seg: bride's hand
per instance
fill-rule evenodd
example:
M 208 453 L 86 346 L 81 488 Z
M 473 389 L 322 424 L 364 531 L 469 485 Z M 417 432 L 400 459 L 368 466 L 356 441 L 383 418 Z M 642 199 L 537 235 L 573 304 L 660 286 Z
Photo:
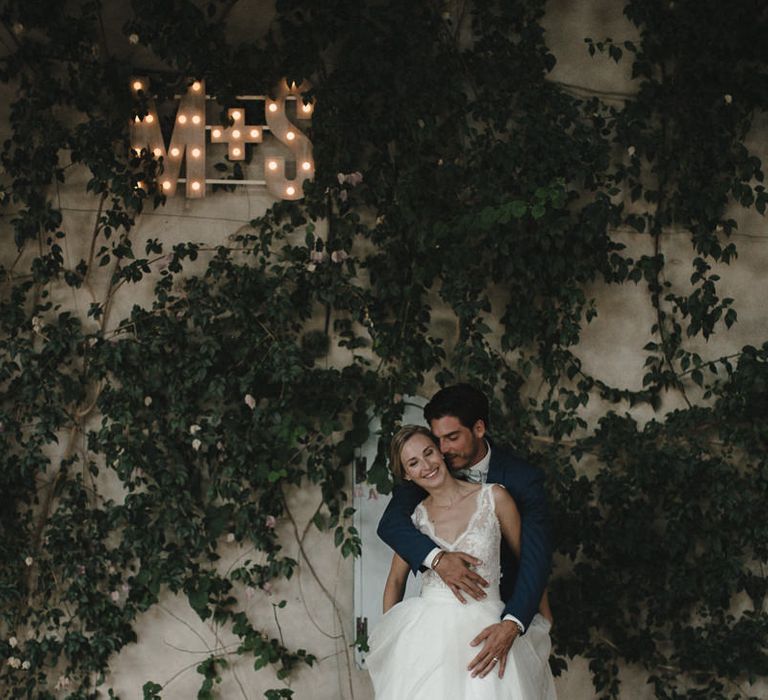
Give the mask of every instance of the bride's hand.
M 487 581 L 469 567 L 477 566 L 482 563 L 479 559 L 463 552 L 446 552 L 442 556 L 438 565 L 434 570 L 451 590 L 459 601 L 465 603 L 465 599 L 462 595 L 462 591 L 478 601 L 487 597 L 483 588 L 489 585 Z
M 469 664 L 468 669 L 473 677 L 477 676 L 484 677 L 498 664 L 498 674 L 501 679 L 505 670 L 508 653 L 514 641 L 519 634 L 519 627 L 510 620 L 504 620 L 486 628 L 471 641 L 470 646 L 476 646 L 482 642 L 484 643 L 483 648 Z

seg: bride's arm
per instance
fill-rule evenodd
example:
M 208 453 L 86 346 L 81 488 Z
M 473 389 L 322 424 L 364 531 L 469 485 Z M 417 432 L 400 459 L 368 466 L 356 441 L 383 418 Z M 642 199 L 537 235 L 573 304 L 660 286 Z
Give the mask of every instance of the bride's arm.
M 494 485 L 493 490 L 496 514 L 500 524 L 503 537 L 519 560 L 520 556 L 521 530 L 521 519 L 519 511 L 513 498 L 502 486 Z M 539 605 L 539 612 L 552 623 L 552 615 L 546 589 L 545 589 Z
M 521 531 L 521 519 L 519 511 L 513 498 L 503 486 L 493 485 L 493 491 L 495 511 L 500 524 L 502 535 L 507 543 L 511 548 L 519 561 L 520 555 Z
M 409 565 L 396 552 L 393 556 L 391 567 L 384 589 L 383 604 L 383 612 L 385 613 L 392 607 L 401 601 L 404 595 L 409 569 Z

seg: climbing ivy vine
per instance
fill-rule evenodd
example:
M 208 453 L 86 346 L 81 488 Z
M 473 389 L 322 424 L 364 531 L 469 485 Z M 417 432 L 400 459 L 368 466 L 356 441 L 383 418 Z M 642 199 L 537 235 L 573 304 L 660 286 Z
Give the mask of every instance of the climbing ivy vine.
M 0 160 L 2 247 L 0 321 L 0 689 L 7 698 L 97 698 L 114 653 L 136 641 L 135 622 L 168 592 L 185 595 L 194 613 L 231 631 L 256 669 L 273 664 L 280 680 L 316 657 L 268 635 L 242 611 L 241 598 L 295 572 L 298 562 L 284 554 L 276 523 L 293 519 L 285 489 L 312 482 L 324 497 L 312 521 L 348 555 L 359 554 L 360 541 L 350 519 L 350 466 L 375 414 L 384 427 L 380 453 L 366 479 L 388 492 L 384 446 L 402 411 L 401 396 L 460 379 L 482 385 L 493 398 L 493 433 L 517 446 L 548 472 L 558 553 L 550 592 L 555 612 L 553 668 L 559 673 L 576 654 L 588 658 L 598 697 L 620 697 L 622 663 L 642 668 L 659 698 L 755 698 L 751 683 L 768 677 L 767 551 L 768 337 L 710 356 L 703 341 L 728 334 L 746 300 L 723 295 L 719 271 L 737 267 L 739 223 L 766 210 L 762 163 L 753 145 L 764 139 L 766 10 L 758 2 L 626 2 L 627 38 L 588 37 L 584 48 L 596 62 L 630 63 L 632 93 L 620 102 L 576 95 L 551 78 L 557 59 L 546 43 L 543 0 L 439 3 L 279 0 L 267 33 L 234 43 L 231 22 L 238 3 L 134 0 L 130 3 L 7 0 L 0 5 L 0 74 L 9 103 Z M 143 212 L 166 205 L 156 185 L 161 163 L 128 151 L 129 77 L 149 74 L 160 101 L 200 78 L 222 106 L 236 105 L 236 94 L 267 92 L 281 79 L 311 81 L 316 175 L 299 203 L 280 202 L 224 240 L 136 240 Z M 655 316 L 645 335 L 644 366 L 628 367 L 625 386 L 589 371 L 579 344 L 585 328 L 621 284 L 644 292 Z M 670 276 L 666 252 L 672 234 L 690 239 L 689 279 Z M 230 652 L 200 663 L 200 698 L 213 697 Z M 224 572 L 218 566 L 222 542 L 249 542 L 259 554 Z M 117 319 L 114 299 L 132 287 L 151 290 L 151 302 Z M 61 204 L 80 188 L 97 212 L 86 227 Z M 640 243 L 628 250 L 615 232 L 629 229 Z M 161 697 L 163 687 L 148 677 L 144 697 Z M 243 176 L 230 162 L 221 163 L 230 178 Z M 264 697 L 292 697 L 283 685 Z

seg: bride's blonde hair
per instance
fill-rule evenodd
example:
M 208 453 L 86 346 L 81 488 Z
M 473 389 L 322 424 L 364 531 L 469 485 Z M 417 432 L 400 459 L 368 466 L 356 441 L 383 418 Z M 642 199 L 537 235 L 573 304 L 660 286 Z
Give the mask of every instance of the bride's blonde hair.
M 405 443 L 415 435 L 420 434 L 430 439 L 439 450 L 439 446 L 429 429 L 423 426 L 415 425 L 403 425 L 392 438 L 389 449 L 390 463 L 390 469 L 397 480 L 403 480 L 405 471 L 401 457 L 401 453 Z

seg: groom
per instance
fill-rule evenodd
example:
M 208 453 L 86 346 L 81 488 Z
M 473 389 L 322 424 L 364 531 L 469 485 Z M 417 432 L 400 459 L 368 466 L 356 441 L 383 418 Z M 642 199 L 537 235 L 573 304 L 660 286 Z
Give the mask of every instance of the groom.
M 551 548 L 548 511 L 543 485 L 544 472 L 518 458 L 509 450 L 487 439 L 489 403 L 484 394 L 467 383 L 441 389 L 424 408 L 424 415 L 447 463 L 457 477 L 477 482 L 499 483 L 513 496 L 521 515 L 521 555 L 519 565 L 509 547 L 502 541 L 501 563 L 502 575 L 500 589 L 501 599 L 506 602 L 501 621 L 484 629 L 473 641 L 473 645 L 484 644 L 469 668 L 473 675 L 485 675 L 499 659 L 499 676 L 503 675 L 507 654 L 517 636 L 524 633 L 537 611 L 548 577 L 551 561 Z M 446 552 L 436 558 L 441 549 L 428 537 L 417 530 L 410 519 L 415 507 L 427 494 L 411 481 L 395 486 L 392 498 L 378 526 L 378 536 L 408 562 L 414 574 L 422 567 L 433 568 L 460 601 L 465 602 L 464 593 L 478 600 L 485 597 L 488 583 L 470 568 L 478 563 L 477 559 L 463 552 Z

